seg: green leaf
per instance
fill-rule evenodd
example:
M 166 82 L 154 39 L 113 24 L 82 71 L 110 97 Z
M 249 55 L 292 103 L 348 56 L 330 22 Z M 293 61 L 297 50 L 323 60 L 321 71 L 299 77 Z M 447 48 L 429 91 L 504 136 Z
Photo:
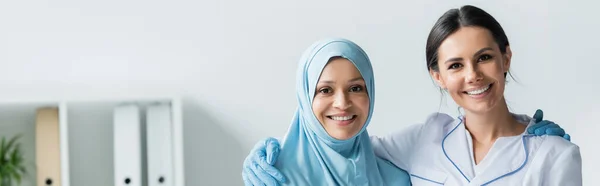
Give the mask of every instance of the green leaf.
M 7 143 L 6 148 L 5 146 L 6 152 L 4 153 L 8 153 L 8 151 L 13 150 L 12 147 L 15 143 L 18 138 L 20 138 L 21 135 L 17 135 L 15 136 Z
M 17 182 L 18 183 L 20 184 L 21 182 L 21 177 L 22 179 L 21 174 L 17 173 L 19 172 L 15 172 L 14 171 L 13 176 Z
M 0 146 L 0 181 L 4 180 L 5 181 L 10 180 L 18 182 L 20 184 L 23 177 L 26 171 L 24 164 L 24 159 L 22 150 L 21 145 L 17 141 L 22 135 L 16 135 L 7 142 L 3 136 Z
M 6 141 L 5 137 L 3 137 L 2 140 L 0 147 L 0 166 L 4 163 L 5 159 L 4 157 L 5 151 L 4 153 L 5 149 Z
M 11 157 L 11 164 L 14 165 L 18 165 L 19 163 L 19 158 L 18 160 L 19 156 L 18 157 L 19 153 L 19 149 L 20 145 L 18 143 L 15 148 L 12 152 Z

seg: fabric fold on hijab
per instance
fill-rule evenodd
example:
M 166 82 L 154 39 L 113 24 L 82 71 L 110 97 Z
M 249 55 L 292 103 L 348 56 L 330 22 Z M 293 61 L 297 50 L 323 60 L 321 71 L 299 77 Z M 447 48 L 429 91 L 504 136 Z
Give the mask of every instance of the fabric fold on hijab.
M 410 183 L 405 172 L 387 162 L 377 158 L 374 154 L 366 129 L 371 119 L 375 100 L 374 75 L 370 60 L 365 51 L 352 41 L 341 38 L 330 38 L 316 42 L 305 51 L 299 60 L 296 83 L 298 106 L 286 135 L 281 142 L 282 148 L 275 165 L 286 177 L 288 181 L 285 185 L 386 185 L 404 183 Z M 366 122 L 360 131 L 350 139 L 344 140 L 339 140 L 329 136 L 312 111 L 312 103 L 317 83 L 324 68 L 332 57 L 342 57 L 353 63 L 360 73 L 366 84 L 366 88 L 369 96 L 370 106 Z M 395 175 L 391 178 L 382 177 L 381 171 L 385 171 L 384 175 Z

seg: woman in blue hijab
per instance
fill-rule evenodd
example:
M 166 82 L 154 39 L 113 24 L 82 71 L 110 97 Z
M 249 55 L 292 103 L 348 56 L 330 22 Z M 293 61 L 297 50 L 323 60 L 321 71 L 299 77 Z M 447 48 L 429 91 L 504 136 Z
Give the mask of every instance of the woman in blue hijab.
M 409 177 L 406 172 L 386 161 L 376 157 L 370 143 L 369 135 L 366 130 L 373 112 L 375 90 L 373 71 L 368 55 L 358 45 L 346 39 L 334 38 L 318 41 L 307 49 L 300 59 L 297 74 L 297 92 L 298 106 L 289 129 L 281 143 L 282 148 L 274 166 L 287 178 L 285 185 L 410 185 Z M 247 181 L 246 185 L 253 185 Z

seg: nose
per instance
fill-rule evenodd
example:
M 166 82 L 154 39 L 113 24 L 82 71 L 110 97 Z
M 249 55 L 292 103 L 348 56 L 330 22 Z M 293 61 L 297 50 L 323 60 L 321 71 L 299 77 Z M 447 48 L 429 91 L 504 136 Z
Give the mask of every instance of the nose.
M 351 102 L 348 98 L 348 96 L 346 92 L 342 92 L 340 91 L 336 93 L 334 100 L 333 107 L 342 110 L 346 110 L 352 106 Z
M 465 69 L 466 76 L 465 74 L 465 81 L 468 83 L 475 83 L 482 80 L 483 79 L 483 75 L 478 66 L 479 65 L 468 65 L 470 66 Z

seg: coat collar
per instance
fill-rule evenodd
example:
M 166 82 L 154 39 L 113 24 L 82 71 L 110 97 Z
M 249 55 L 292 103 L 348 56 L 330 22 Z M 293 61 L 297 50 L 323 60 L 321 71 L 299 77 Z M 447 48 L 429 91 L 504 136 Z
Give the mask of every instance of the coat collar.
M 476 175 L 472 162 L 471 151 L 469 144 L 463 116 L 457 118 L 445 136 L 442 141 L 442 150 L 447 161 L 449 168 L 458 171 L 465 181 L 471 183 L 471 182 L 484 184 L 492 182 L 520 171 L 525 165 L 528 159 L 528 153 L 525 138 L 532 135 L 523 135 L 508 137 L 504 137 L 498 138 L 482 162 L 477 167 L 483 167 L 483 171 Z

